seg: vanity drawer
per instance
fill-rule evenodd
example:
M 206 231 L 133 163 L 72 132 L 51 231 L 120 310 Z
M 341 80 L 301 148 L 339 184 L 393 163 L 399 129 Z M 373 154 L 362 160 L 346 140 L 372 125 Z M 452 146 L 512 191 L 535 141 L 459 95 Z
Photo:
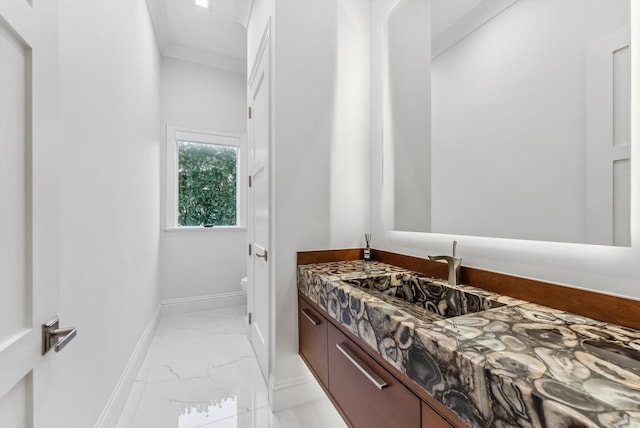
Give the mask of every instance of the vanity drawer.
M 350 426 L 358 428 L 386 428 L 390 427 L 419 428 L 421 424 L 421 400 L 334 326 L 329 324 L 328 331 L 329 390 L 335 401 L 339 403 L 344 415 L 348 417 Z
M 299 352 L 309 367 L 314 373 L 319 381 L 326 387 L 328 386 L 327 338 L 327 328 L 328 324 L 327 320 L 300 297 L 298 300 L 299 344 Z

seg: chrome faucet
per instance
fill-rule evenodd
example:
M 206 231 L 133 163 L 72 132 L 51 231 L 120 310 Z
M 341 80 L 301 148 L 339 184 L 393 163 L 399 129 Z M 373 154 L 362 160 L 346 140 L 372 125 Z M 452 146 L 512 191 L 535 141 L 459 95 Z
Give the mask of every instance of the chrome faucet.
M 462 259 L 456 257 L 456 251 L 457 241 L 453 240 L 453 256 L 447 256 L 443 255 L 439 256 L 428 256 L 429 260 L 433 261 L 444 260 L 448 263 L 448 283 L 451 285 L 456 285 L 460 284 L 461 269 L 462 263 Z

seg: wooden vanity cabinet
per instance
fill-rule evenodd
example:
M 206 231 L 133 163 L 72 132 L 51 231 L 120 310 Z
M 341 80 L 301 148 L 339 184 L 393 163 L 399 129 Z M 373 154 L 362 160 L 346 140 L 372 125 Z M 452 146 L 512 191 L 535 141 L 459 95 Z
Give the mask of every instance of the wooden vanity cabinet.
M 321 315 L 304 300 L 299 297 L 298 302 L 299 346 L 299 352 L 305 362 L 315 376 L 324 387 L 328 389 L 328 372 L 327 349 L 327 331 L 328 323 L 326 319 Z
M 398 427 L 409 428 L 421 426 L 421 403 L 420 399 L 336 328 L 331 324 L 328 329 L 329 391 L 335 401 L 339 405 L 353 427 L 380 428 Z
M 464 425 L 452 424 L 424 401 L 436 401 L 431 397 L 422 396 L 419 392 L 412 391 L 402 380 L 404 375 L 397 377 L 391 374 L 392 369 L 383 366 L 386 362 L 380 359 L 376 362 L 375 354 L 367 352 L 323 315 L 320 309 L 300 294 L 298 300 L 299 352 L 303 359 L 350 427 L 357 428 L 450 428 Z M 436 402 L 432 406 L 445 407 Z M 452 413 L 449 418 L 456 420 Z M 440 410 L 451 413 L 446 408 Z
M 455 426 L 450 423 L 438 413 L 428 405 L 424 402 L 422 402 L 422 428 L 455 428 Z

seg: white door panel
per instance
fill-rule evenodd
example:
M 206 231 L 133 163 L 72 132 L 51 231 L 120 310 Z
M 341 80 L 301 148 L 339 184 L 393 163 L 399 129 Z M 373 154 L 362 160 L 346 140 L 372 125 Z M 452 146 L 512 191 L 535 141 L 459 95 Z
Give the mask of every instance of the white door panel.
M 30 149 L 28 117 L 31 111 L 28 94 L 30 88 L 31 74 L 29 46 L 8 22 L 0 21 L 0 371 L 0 399 L 3 419 L 14 420 L 9 409 L 15 408 L 17 414 L 23 414 L 26 410 L 30 380 L 28 376 L 38 354 L 32 355 L 30 347 L 36 334 L 31 315 L 33 311 L 31 282 L 28 278 L 31 255 L 27 248 L 27 227 L 31 222 L 27 207 L 31 191 L 28 187 L 27 170 L 29 166 L 27 155 Z M 16 415 L 14 421 L 24 420 L 23 416 Z
M 16 0 L 0 1 L 0 427 L 54 427 L 55 410 L 49 386 L 52 354 L 42 355 L 42 324 L 56 314 L 58 297 L 57 182 L 55 155 L 57 138 L 56 123 L 58 71 L 57 56 L 57 2 Z
M 29 306 L 27 301 L 30 294 L 30 285 L 26 279 L 27 256 L 25 246 L 25 238 L 27 218 L 26 205 L 26 158 L 27 142 L 25 134 L 26 115 L 27 73 L 29 73 L 27 49 L 8 28 L 6 24 L 0 22 L 0 53 L 2 57 L 0 64 L 0 73 L 3 77 L 0 89 L 0 109 L 2 116 L 0 127 L 0 188 L 1 192 L 0 209 L 0 285 L 0 311 L 3 315 L 0 327 L 0 346 L 31 327 L 30 320 L 24 310 Z
M 250 338 L 264 377 L 268 381 L 269 371 L 269 346 L 270 270 L 269 251 L 270 247 L 269 224 L 269 142 L 270 138 L 269 77 L 269 38 L 267 29 L 255 63 L 256 67 L 251 75 L 249 86 L 251 117 L 249 121 L 249 171 L 252 183 L 249 193 L 249 218 L 248 222 L 250 243 L 252 247 L 252 253 L 249 260 L 249 311 L 251 315 Z
M 31 398 L 32 383 L 31 380 L 31 372 L 24 377 L 5 394 L 0 398 L 0 427 L 28 427 L 33 425 L 32 417 Z

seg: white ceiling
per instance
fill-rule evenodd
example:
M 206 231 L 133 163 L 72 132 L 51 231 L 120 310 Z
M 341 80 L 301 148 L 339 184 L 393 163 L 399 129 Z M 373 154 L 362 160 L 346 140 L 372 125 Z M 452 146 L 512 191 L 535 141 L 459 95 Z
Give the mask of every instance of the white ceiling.
M 147 0 L 148 6 L 160 49 L 163 55 L 206 65 L 239 72 L 246 72 L 246 27 L 252 0 L 210 0 L 209 8 L 197 7 L 194 0 Z

